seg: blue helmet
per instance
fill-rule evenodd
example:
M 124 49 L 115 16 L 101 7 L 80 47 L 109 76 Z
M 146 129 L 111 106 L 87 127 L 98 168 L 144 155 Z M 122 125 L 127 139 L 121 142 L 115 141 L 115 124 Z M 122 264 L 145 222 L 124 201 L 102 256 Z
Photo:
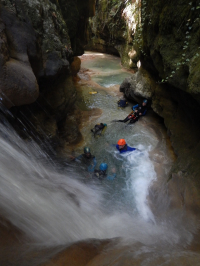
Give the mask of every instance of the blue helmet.
M 143 103 L 146 103 L 147 105 L 147 99 L 145 99 L 144 98 Z
M 103 171 L 107 170 L 108 166 L 106 163 L 101 163 L 99 168 L 102 172 Z

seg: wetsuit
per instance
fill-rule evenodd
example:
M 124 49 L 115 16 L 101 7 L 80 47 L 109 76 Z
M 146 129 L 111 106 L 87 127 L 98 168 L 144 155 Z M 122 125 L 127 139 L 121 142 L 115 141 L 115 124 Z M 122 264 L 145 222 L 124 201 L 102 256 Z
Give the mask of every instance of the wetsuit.
M 119 145 L 117 143 L 116 148 L 120 151 L 118 152 L 123 153 L 128 152 L 136 150 L 136 148 L 129 147 L 127 144 L 121 149 L 119 149 Z
M 128 102 L 124 99 L 122 99 L 118 101 L 118 107 L 124 107 L 128 106 Z
M 124 122 L 124 123 L 128 121 L 129 121 L 129 124 L 135 123 L 140 117 L 145 115 L 147 111 L 146 106 L 143 106 L 142 104 L 138 104 L 132 107 L 133 111 L 124 119 L 122 120 L 118 120 L 118 122 Z
M 131 121 L 128 123 L 134 123 L 138 120 L 139 116 L 140 115 L 136 112 L 135 114 L 133 111 L 123 120 L 118 120 L 118 122 L 124 122 L 124 123 L 128 121 Z
M 94 170 L 94 177 L 95 177 L 101 180 L 105 178 L 106 178 L 107 174 L 106 175 L 106 170 L 102 171 L 104 170 Z
M 102 132 L 106 126 L 105 124 L 101 123 L 100 124 L 96 124 L 94 128 L 90 130 L 92 131 L 91 132 L 95 133 L 94 134 L 95 137 L 96 134 L 101 135 Z
M 99 178 L 97 179 L 103 180 L 105 178 L 108 180 L 114 180 L 115 176 L 116 178 L 116 173 L 114 173 L 111 175 L 107 176 L 106 171 L 107 170 L 102 171 L 104 170 L 94 170 L 94 177 Z
M 91 155 L 89 156 L 91 157 L 88 157 L 84 154 L 79 155 L 75 160 L 78 161 L 79 161 L 83 164 L 87 166 L 88 173 L 89 172 L 94 172 L 94 169 L 97 163 L 96 160 L 95 156 Z
M 142 104 L 138 104 L 132 107 L 133 111 L 137 111 L 136 110 L 138 111 L 138 115 L 140 116 L 144 116 L 146 114 L 147 110 L 146 106 L 143 106 Z M 139 115 L 140 112 L 142 115 Z

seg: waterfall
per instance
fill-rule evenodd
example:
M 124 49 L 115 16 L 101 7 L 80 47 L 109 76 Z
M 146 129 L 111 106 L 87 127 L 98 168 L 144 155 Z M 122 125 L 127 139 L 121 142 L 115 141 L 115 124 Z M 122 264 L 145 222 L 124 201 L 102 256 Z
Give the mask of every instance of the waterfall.
M 112 120 L 120 117 L 124 118 L 128 110 L 120 110 L 116 108 L 117 97 L 114 91 L 107 92 L 99 90 L 93 98 L 88 92 L 92 88 L 84 89 L 83 97 L 88 103 L 89 107 L 101 107 L 103 111 L 102 115 L 93 122 L 86 125 L 82 129 L 85 138 L 83 144 L 76 149 L 77 154 L 81 153 L 84 145 L 88 144 L 98 161 L 97 168 L 102 161 L 109 163 L 109 172 L 112 166 L 116 167 L 117 175 L 113 181 L 105 180 L 101 182 L 91 177 L 86 178 L 87 174 L 77 163 L 71 163 L 66 157 L 66 163 L 61 170 L 55 162 L 32 140 L 22 140 L 10 126 L 2 124 L 0 132 L 0 199 L 0 206 L 1 214 L 26 235 L 35 243 L 47 246 L 66 244 L 89 238 L 96 238 L 100 239 L 120 237 L 125 242 L 141 243 L 148 245 L 184 246 L 191 243 L 195 229 L 193 221 L 188 222 L 183 212 L 179 211 L 166 209 L 167 215 L 162 219 L 154 214 L 149 203 L 148 198 L 152 186 L 157 179 L 157 174 L 154 167 L 154 163 L 150 158 L 149 154 L 153 152 L 156 159 L 163 151 L 164 155 L 161 167 L 169 168 L 171 163 L 166 151 L 166 144 L 161 136 L 160 140 L 157 135 L 148 124 L 156 123 L 152 120 L 144 119 L 129 127 L 120 123 L 113 123 Z M 123 155 L 119 154 L 114 145 L 120 137 L 125 138 L 128 144 L 139 150 Z M 104 122 L 108 125 L 104 135 L 95 140 L 89 133 L 93 123 Z M 162 193 L 161 188 L 159 194 L 163 201 L 159 203 L 161 209 L 165 210 L 162 206 L 168 206 L 167 198 Z M 161 130 L 156 126 L 157 131 Z

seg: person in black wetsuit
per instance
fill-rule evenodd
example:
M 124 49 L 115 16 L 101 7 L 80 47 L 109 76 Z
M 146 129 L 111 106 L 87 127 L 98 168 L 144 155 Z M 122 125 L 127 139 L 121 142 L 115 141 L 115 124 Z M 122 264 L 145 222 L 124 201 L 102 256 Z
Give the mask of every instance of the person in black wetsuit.
M 99 123 L 101 124 L 96 124 L 92 130 L 91 128 L 91 132 L 94 134 L 94 138 L 96 135 L 101 135 L 106 128 L 107 126 L 107 124 L 103 123 Z
M 125 119 L 121 120 L 117 120 L 117 122 L 124 122 L 124 123 L 128 121 L 129 121 L 130 124 L 135 123 L 137 120 L 138 122 L 139 114 L 136 112 L 135 114 L 134 111 L 132 111 Z
M 145 100 L 147 99 L 143 100 L 142 104 L 138 104 L 132 107 L 132 109 L 134 112 L 139 114 L 139 116 L 144 116 L 146 114 L 147 110 L 146 106 L 147 104 L 147 100 Z
M 84 147 L 84 154 L 82 154 L 77 157 L 75 157 L 71 156 L 71 160 L 73 160 L 77 162 L 79 162 L 86 166 L 87 167 L 87 171 L 90 172 L 94 172 L 95 167 L 97 163 L 95 156 L 92 155 L 90 151 L 90 148 L 88 147 Z
M 124 122 L 124 123 L 128 121 L 129 121 L 130 124 L 135 123 L 140 117 L 145 115 L 147 111 L 146 104 L 147 106 L 147 100 L 144 100 L 142 104 L 138 104 L 132 107 L 132 111 L 133 110 L 125 119 L 121 120 L 117 120 L 117 122 Z

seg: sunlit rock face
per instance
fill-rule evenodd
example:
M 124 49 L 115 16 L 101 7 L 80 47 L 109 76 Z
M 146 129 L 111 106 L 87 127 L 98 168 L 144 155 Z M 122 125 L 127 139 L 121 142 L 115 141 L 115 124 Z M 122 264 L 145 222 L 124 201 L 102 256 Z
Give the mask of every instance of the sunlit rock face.
M 126 67 L 131 68 L 137 67 L 137 62 L 139 59 L 138 53 L 136 51 L 133 45 L 134 35 L 136 30 L 136 26 L 140 18 L 139 12 L 140 8 L 140 1 L 115 1 L 97 0 L 96 3 L 96 12 L 94 17 L 90 20 L 88 34 L 88 43 L 85 47 L 85 49 L 120 55 L 121 60 L 122 64 Z

